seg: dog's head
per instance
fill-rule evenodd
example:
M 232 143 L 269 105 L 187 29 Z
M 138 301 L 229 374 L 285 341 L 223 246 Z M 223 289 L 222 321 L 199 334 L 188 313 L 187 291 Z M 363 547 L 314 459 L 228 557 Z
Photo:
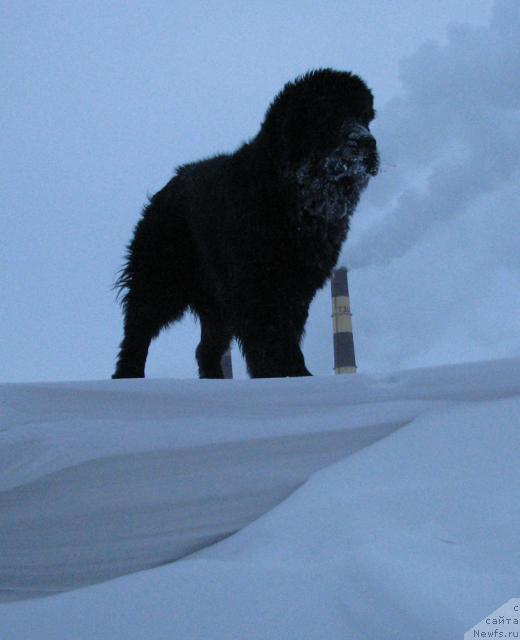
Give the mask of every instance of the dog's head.
M 358 194 L 366 185 L 370 177 L 377 174 L 379 163 L 376 141 L 369 129 L 370 124 L 375 116 L 372 93 L 359 77 L 347 72 L 322 69 L 308 73 L 285 86 L 272 103 L 266 115 L 260 134 L 269 140 L 268 146 L 279 171 L 287 178 L 292 179 L 305 190 L 315 192 L 319 189 L 330 191 L 334 189 L 345 192 L 355 190 Z

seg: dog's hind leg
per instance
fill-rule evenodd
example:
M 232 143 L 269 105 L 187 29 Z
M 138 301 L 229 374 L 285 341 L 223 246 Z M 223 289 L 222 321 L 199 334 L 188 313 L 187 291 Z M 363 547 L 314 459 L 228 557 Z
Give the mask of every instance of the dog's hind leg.
M 178 304 L 177 309 L 163 307 L 160 300 L 155 303 L 143 296 L 136 295 L 132 290 L 128 295 L 125 304 L 124 338 L 121 343 L 115 372 L 111 378 L 137 378 L 144 377 L 146 359 L 151 341 L 157 336 L 164 327 L 178 319 L 182 316 L 187 305 Z
M 231 333 L 227 328 L 217 313 L 212 314 L 199 314 L 201 325 L 201 340 L 196 351 L 196 357 L 198 365 L 200 378 L 224 378 L 221 362 L 221 358 L 229 346 L 232 337 Z
M 149 314 L 140 313 L 138 309 L 138 304 L 130 302 L 125 315 L 124 332 L 124 337 L 121 343 L 115 371 L 111 378 L 140 378 L 144 377 L 145 365 L 149 347 L 152 340 L 160 332 L 161 326 L 156 320 L 155 324 Z
M 129 378 L 144 377 L 145 365 L 150 343 L 160 333 L 161 329 L 181 318 L 188 306 L 190 293 L 194 288 L 195 268 L 193 251 L 185 223 L 168 209 L 164 194 L 160 192 L 153 198 L 136 227 L 133 239 L 129 246 L 126 264 L 116 285 L 121 291 L 126 290 L 123 299 L 124 321 L 124 337 L 121 343 L 114 378 Z

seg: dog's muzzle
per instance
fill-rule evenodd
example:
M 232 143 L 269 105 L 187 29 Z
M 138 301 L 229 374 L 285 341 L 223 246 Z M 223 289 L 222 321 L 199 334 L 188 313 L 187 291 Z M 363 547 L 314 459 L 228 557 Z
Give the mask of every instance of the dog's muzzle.
M 324 168 L 330 180 L 334 182 L 346 179 L 364 181 L 369 177 L 377 174 L 379 163 L 376 141 L 367 128 L 355 123 L 343 132 L 343 142 L 325 159 Z
M 364 167 L 369 175 L 376 175 L 378 170 L 378 158 L 376 140 L 367 128 L 359 124 L 355 124 L 354 126 L 350 127 L 347 136 L 345 145 L 343 149 L 343 158 L 348 162 L 354 159 L 361 160 Z

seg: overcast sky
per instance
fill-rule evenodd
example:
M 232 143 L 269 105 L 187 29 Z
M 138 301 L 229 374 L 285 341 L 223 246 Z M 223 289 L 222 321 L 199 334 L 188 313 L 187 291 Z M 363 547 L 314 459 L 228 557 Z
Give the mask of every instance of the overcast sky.
M 0 381 L 17 381 L 104 378 L 110 376 L 122 328 L 111 285 L 145 198 L 169 180 L 176 165 L 233 148 L 256 134 L 267 105 L 286 81 L 311 68 L 327 66 L 358 72 L 374 90 L 379 117 L 373 126 L 382 154 L 382 174 L 373 180 L 356 213 L 341 261 L 350 266 L 350 289 L 359 370 L 369 371 L 520 355 L 520 251 L 519 141 L 520 127 L 520 3 L 516 0 L 377 0 L 327 1 L 115 2 L 54 1 L 50 2 L 0 2 L 1 112 L 0 355 Z M 194 349 L 198 341 L 198 325 L 189 316 L 152 344 L 147 369 L 148 376 L 195 377 Z M 304 348 L 310 370 L 322 376 L 333 373 L 329 288 L 313 302 Z M 237 373 L 244 376 L 243 364 L 235 348 L 234 362 Z

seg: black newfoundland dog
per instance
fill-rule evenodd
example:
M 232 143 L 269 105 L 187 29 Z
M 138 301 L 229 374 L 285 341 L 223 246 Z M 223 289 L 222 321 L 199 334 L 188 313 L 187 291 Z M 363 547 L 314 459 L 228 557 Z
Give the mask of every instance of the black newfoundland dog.
M 180 318 L 188 308 L 201 319 L 201 340 L 195 352 L 201 378 L 222 378 L 221 357 L 234 337 L 240 343 L 251 377 L 309 376 L 300 346 L 310 304 L 317 290 L 324 285 L 336 263 L 360 194 L 379 167 L 376 143 L 368 128 L 374 114 L 372 93 L 358 76 L 326 68 L 310 72 L 287 84 L 270 105 L 258 135 L 231 154 L 224 154 L 181 166 L 167 185 L 152 197 L 137 225 L 116 287 L 123 291 L 124 331 L 114 378 L 143 377 L 149 345 L 162 329 Z

